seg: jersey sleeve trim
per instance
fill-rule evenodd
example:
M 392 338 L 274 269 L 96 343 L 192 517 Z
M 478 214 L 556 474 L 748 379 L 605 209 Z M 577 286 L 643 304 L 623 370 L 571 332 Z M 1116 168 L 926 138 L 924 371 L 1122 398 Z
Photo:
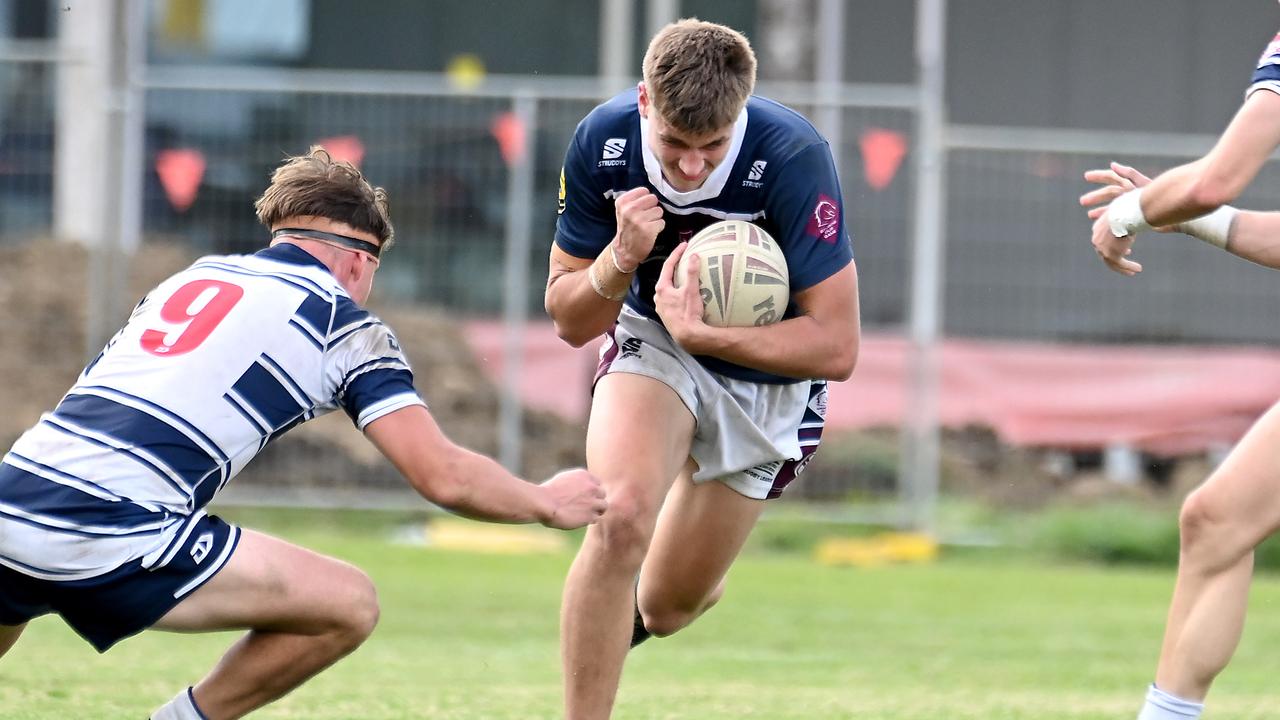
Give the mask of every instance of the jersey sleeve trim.
M 426 403 L 414 392 L 406 392 L 389 397 L 366 408 L 362 411 L 356 420 L 357 426 L 362 432 L 367 425 L 378 419 L 403 408 L 418 405 L 426 407 Z

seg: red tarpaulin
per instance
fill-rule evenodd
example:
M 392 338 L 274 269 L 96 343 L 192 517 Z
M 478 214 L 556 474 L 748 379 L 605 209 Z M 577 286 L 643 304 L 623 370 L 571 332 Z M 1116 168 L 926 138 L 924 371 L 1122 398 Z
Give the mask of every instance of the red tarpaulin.
M 1160 346 L 1098 346 L 956 340 L 944 341 L 940 350 L 940 419 L 946 427 L 987 426 L 1008 444 L 1088 449 L 1122 442 L 1157 454 L 1174 455 L 1201 452 L 1215 445 L 1234 443 L 1262 412 L 1280 397 L 1280 351 L 1262 348 L 1216 348 Z M 908 343 L 898 335 L 864 333 L 854 378 L 831 386 L 828 427 L 840 430 L 900 424 L 905 413 Z M 577 350 L 560 341 L 549 323 L 530 325 L 525 334 L 521 395 L 529 408 L 553 412 L 576 422 L 585 420 L 599 341 Z M 502 372 L 503 330 L 499 323 L 473 322 L 466 326 L 466 336 L 486 372 L 498 382 Z

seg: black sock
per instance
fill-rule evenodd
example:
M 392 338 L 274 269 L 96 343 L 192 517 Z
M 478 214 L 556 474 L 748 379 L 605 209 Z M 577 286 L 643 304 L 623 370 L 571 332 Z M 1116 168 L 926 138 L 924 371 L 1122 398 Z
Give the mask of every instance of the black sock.
M 630 643 L 630 647 L 634 648 L 652 636 L 650 632 L 645 627 L 643 619 L 637 604 L 634 617 L 633 632 Z

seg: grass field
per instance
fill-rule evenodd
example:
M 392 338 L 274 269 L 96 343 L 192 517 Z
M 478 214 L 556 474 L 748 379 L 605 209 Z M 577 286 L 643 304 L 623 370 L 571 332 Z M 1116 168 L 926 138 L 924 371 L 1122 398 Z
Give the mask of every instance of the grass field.
M 900 566 L 866 570 L 824 568 L 797 554 L 748 552 L 734 569 L 725 601 L 686 632 L 638 648 L 628 663 L 615 719 L 891 720 L 1132 718 L 1150 676 L 1172 580 L 1171 572 L 1040 565 L 1028 559 L 969 555 L 926 566 Z M 386 516 L 260 512 L 224 512 L 226 516 L 353 562 L 367 570 L 378 584 L 383 610 L 381 624 L 366 646 L 298 691 L 253 717 L 335 719 L 533 720 L 559 718 L 557 607 L 570 552 L 518 556 L 449 551 L 392 543 Z M 0 662 L 0 715 L 10 720 L 89 718 L 141 718 L 211 666 L 233 635 L 179 636 L 146 632 L 100 657 L 54 618 L 35 621 L 17 647 Z M 1280 580 L 1263 577 L 1254 588 L 1253 611 L 1236 663 L 1218 682 L 1206 718 L 1216 720 L 1274 717 L 1280 710 Z

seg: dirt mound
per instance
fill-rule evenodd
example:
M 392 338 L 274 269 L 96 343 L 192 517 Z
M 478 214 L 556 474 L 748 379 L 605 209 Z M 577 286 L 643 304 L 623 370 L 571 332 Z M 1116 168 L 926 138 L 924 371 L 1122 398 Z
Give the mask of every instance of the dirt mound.
M 0 246 L 0 305 L 6 337 L 0 345 L 0 376 L 12 379 L 0 394 L 8 411 L 0 415 L 0 443 L 6 450 L 21 433 L 58 402 L 87 362 L 85 334 L 89 254 L 82 246 L 48 241 L 38 241 L 19 246 Z M 371 308 L 394 329 L 414 368 L 416 384 L 439 424 L 454 441 L 489 456 L 498 453 L 497 423 L 499 395 L 477 366 L 459 329 L 436 309 L 375 305 Z M 321 487 L 361 485 L 402 487 L 400 476 L 355 429 L 345 414 L 338 412 L 298 427 L 267 449 L 236 481 L 237 485 L 249 484 Z M 530 413 L 524 417 L 524 474 L 533 479 L 542 479 L 561 467 L 583 464 L 583 430 L 548 414 Z M 174 243 L 148 243 L 130 263 L 129 296 L 121 305 L 126 309 L 164 278 L 188 265 L 194 258 L 189 249 Z
M 80 246 L 45 241 L 0 248 L 0 304 L 6 337 L 0 347 L 0 376 L 13 379 L 0 393 L 8 412 L 0 414 L 0 449 L 5 449 L 60 398 L 86 363 L 87 252 Z M 497 455 L 498 392 L 478 367 L 460 328 L 438 309 L 378 304 L 370 307 L 394 329 L 413 366 L 416 383 L 438 423 L 456 443 L 491 456 Z M 340 411 L 296 428 L 267 449 L 236 481 L 236 487 L 339 488 L 404 488 L 402 479 Z M 1054 470 L 1040 451 L 1003 446 L 989 429 L 970 428 L 944 433 L 942 440 L 942 490 L 946 493 L 983 499 L 1002 507 L 1034 507 L 1071 490 L 1071 475 Z M 901 440 L 894 429 L 828 434 L 809 469 L 788 493 L 791 499 L 826 501 L 895 497 Z M 539 480 L 566 466 L 583 464 L 584 428 L 549 414 L 526 413 L 523 429 L 524 475 Z M 194 259 L 189 248 L 177 243 L 148 243 L 130 265 L 130 295 L 120 305 L 126 309 L 156 284 Z

